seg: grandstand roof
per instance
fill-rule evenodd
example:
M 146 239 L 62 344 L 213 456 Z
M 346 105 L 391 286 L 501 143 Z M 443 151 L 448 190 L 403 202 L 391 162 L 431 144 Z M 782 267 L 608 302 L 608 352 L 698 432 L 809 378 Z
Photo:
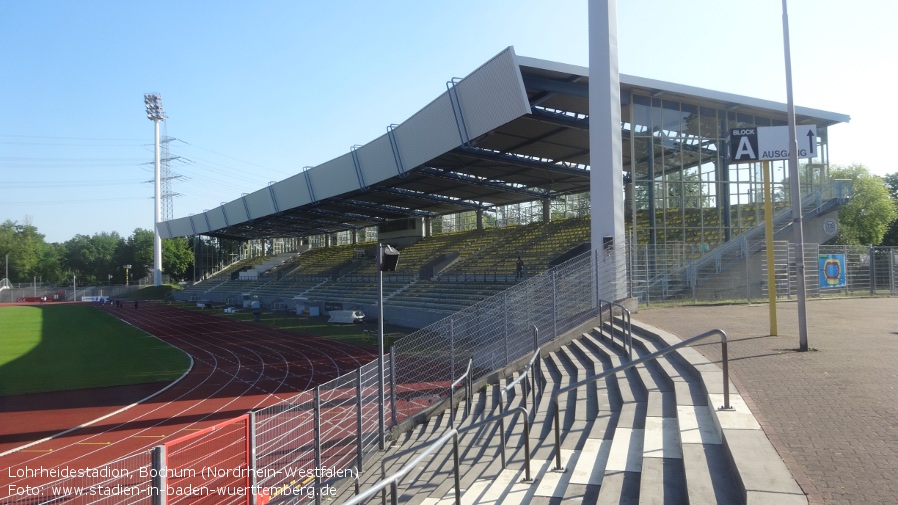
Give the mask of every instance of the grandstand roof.
M 588 68 L 518 56 L 511 46 L 461 80 L 452 79 L 445 92 L 400 125 L 391 125 L 384 135 L 337 158 L 200 214 L 159 223 L 159 232 L 165 238 L 198 234 L 241 239 L 312 236 L 370 226 L 394 219 L 432 216 L 589 192 Z M 784 104 L 621 74 L 621 98 L 625 101 L 634 90 L 656 97 L 702 103 L 750 114 L 786 117 Z M 824 127 L 850 120 L 846 115 L 798 107 L 796 122 Z M 629 149 L 624 147 L 624 171 L 630 164 Z

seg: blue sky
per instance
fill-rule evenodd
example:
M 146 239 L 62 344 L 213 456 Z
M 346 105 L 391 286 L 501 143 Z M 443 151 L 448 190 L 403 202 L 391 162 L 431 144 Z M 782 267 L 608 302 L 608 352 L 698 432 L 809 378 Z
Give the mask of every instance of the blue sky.
M 401 122 L 445 91 L 446 80 L 466 75 L 509 45 L 517 54 L 586 66 L 588 61 L 587 0 L 318 1 L 94 1 L 0 0 L 0 219 L 33 224 L 51 242 L 63 242 L 76 235 L 115 231 L 126 237 L 136 228 L 153 228 L 152 183 L 153 127 L 144 112 L 143 93 L 159 92 L 162 96 L 171 155 L 181 157 L 170 165 L 182 178 L 174 182 L 174 218 L 198 213 L 343 154 L 385 133 L 388 125 Z M 795 104 L 851 115 L 851 123 L 831 128 L 831 160 L 838 164 L 862 163 L 879 175 L 894 172 L 888 138 L 875 135 L 889 130 L 898 110 L 890 96 L 896 46 L 892 22 L 898 14 L 898 5 L 884 0 L 790 0 L 789 7 Z M 623 73 L 782 102 L 786 101 L 782 40 L 782 0 L 731 1 L 727 0 L 618 1 L 620 69 Z M 865 94 L 870 90 L 881 103 L 866 103 Z

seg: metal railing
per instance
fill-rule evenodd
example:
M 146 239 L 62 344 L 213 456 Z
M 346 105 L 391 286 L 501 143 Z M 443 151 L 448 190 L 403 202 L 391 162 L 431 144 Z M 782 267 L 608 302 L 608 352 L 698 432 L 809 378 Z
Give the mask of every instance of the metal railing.
M 523 407 L 516 407 L 500 414 L 495 415 L 461 429 L 451 428 L 437 439 L 386 457 L 381 460 L 382 479 L 369 489 L 347 501 L 343 505 L 357 505 L 374 496 L 377 492 L 381 492 L 382 503 L 386 503 L 386 487 L 390 486 L 391 500 L 392 505 L 398 504 L 398 485 L 401 479 L 414 469 L 425 459 L 443 447 L 451 439 L 453 443 L 453 464 L 455 499 L 457 505 L 461 504 L 459 436 L 466 432 L 483 427 L 514 414 L 523 414 L 524 426 L 522 437 L 525 448 L 524 452 L 525 460 L 524 466 L 525 474 L 525 481 L 531 482 L 530 448 L 529 437 L 530 428 L 529 419 L 529 411 Z M 427 448 L 393 474 L 386 476 L 386 462 L 418 451 L 427 446 Z M 504 438 L 500 445 L 503 451 L 505 443 Z M 505 465 L 503 461 L 503 470 Z
M 507 462 L 506 452 L 505 417 L 517 413 L 524 413 L 524 429 L 522 436 L 525 447 L 525 481 L 531 481 L 529 439 L 530 427 L 527 400 L 528 393 L 532 395 L 532 405 L 536 404 L 536 392 L 538 388 L 533 384 L 538 384 L 535 373 L 528 392 L 527 382 L 531 379 L 530 372 L 539 361 L 542 349 L 537 349 L 533 356 L 517 378 L 502 389 L 498 414 L 461 429 L 452 428 L 437 440 L 425 443 L 381 459 L 382 481 L 366 492 L 365 496 L 372 497 L 379 489 L 385 494 L 387 485 L 391 486 L 392 501 L 396 503 L 398 481 L 427 456 L 447 442 L 449 436 L 454 434 L 454 455 L 453 468 L 456 484 L 456 503 L 460 503 L 459 472 L 460 461 L 458 456 L 457 435 L 498 421 L 500 434 L 500 455 L 501 467 L 505 469 Z M 422 448 L 431 447 L 398 471 L 387 477 L 385 471 L 385 462 L 416 452 Z M 506 411 L 504 398 L 518 383 L 522 384 L 523 391 L 522 400 L 523 405 Z M 357 503 L 366 498 L 362 496 L 358 496 L 348 503 Z M 467 372 L 460 378 L 454 382 L 453 386 L 457 385 L 470 371 L 470 364 Z M 541 367 L 536 367 L 542 375 Z M 357 486 L 355 495 L 359 495 Z M 383 494 L 382 501 L 386 501 Z M 452 395 L 450 389 L 450 401 Z
M 511 382 L 501 390 L 501 396 L 499 404 L 500 415 L 504 415 L 506 406 L 505 401 L 509 392 L 520 382 L 522 385 L 522 406 L 527 409 L 527 384 L 530 380 L 530 371 L 534 365 L 540 363 L 539 359 L 541 355 L 541 348 L 538 348 L 529 362 L 518 378 Z M 504 468 L 506 464 L 506 455 L 504 446 L 505 438 L 505 422 L 503 416 L 500 420 L 499 426 L 500 430 L 500 437 L 503 441 L 500 454 L 502 467 Z M 537 388 L 536 386 L 539 382 L 534 374 L 533 380 L 530 386 L 530 393 L 532 396 L 532 405 L 536 407 L 536 401 L 537 389 L 542 393 L 542 387 Z M 542 371 L 540 366 L 537 369 L 542 377 Z
M 624 326 L 622 329 L 623 333 L 621 336 L 622 346 L 628 350 L 628 360 L 632 362 L 632 333 L 631 314 L 629 310 L 621 304 L 611 301 L 599 300 L 599 328 L 601 333 L 604 337 L 604 307 L 608 306 L 609 322 L 609 333 L 611 342 L 613 343 L 615 334 L 614 325 L 614 319 L 613 308 L 618 307 L 621 311 L 621 316 Z
M 473 383 L 471 377 L 473 359 L 469 359 L 466 371 L 450 385 L 448 392 L 449 400 L 450 426 L 454 427 L 454 395 L 455 389 L 463 380 L 465 384 L 466 414 L 470 412 L 470 406 L 473 395 Z
M 680 348 L 714 335 L 719 335 L 721 340 L 724 399 L 724 410 L 730 410 L 729 391 L 728 366 L 727 339 L 725 332 L 719 329 L 714 329 L 670 346 L 635 360 L 561 388 L 552 394 L 552 403 L 554 407 L 554 425 L 556 470 L 562 470 L 561 460 L 560 421 L 560 406 L 558 398 L 561 394 L 567 393 L 585 385 L 591 384 L 607 377 L 635 366 L 661 357 Z
M 510 383 L 503 389 L 501 394 L 505 397 L 518 383 L 522 383 L 523 392 L 522 401 L 525 408 L 527 407 L 527 383 L 530 379 L 530 370 L 536 365 L 537 369 L 542 377 L 542 371 L 539 359 L 541 355 L 541 348 L 537 348 L 532 357 L 519 376 L 519 377 Z M 532 396 L 532 402 L 535 407 L 536 401 L 536 392 L 537 388 L 531 384 L 529 388 Z M 538 384 L 534 373 L 533 384 Z M 500 403 L 500 408 L 504 407 L 504 403 Z

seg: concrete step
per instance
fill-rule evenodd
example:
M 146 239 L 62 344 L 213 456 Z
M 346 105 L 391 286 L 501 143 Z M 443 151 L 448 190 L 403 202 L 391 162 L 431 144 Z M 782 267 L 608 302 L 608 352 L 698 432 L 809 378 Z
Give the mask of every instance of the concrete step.
M 529 390 L 520 382 L 503 395 L 502 390 L 517 374 L 477 390 L 470 409 L 461 401 L 453 412 L 445 411 L 397 439 L 385 454 L 394 454 L 440 436 L 448 428 L 450 417 L 460 429 L 499 413 L 500 402 L 508 410 L 524 404 L 525 395 L 532 427 L 529 434 L 531 482 L 525 479 L 525 436 L 521 414 L 507 417 L 505 436 L 506 467 L 501 468 L 499 426 L 495 423 L 465 432 L 460 438 L 462 503 L 610 503 L 655 504 L 684 503 L 750 503 L 807 503 L 784 466 L 766 469 L 777 456 L 738 394 L 731 397 L 734 409 L 722 412 L 722 382 L 720 369 L 696 352 L 686 349 L 624 371 L 559 397 L 561 408 L 561 469 L 556 469 L 552 395 L 561 388 L 630 360 L 619 340 L 612 342 L 594 329 L 542 357 L 540 364 L 545 381 L 534 402 Z M 412 505 L 454 503 L 453 455 L 451 443 L 402 479 L 399 502 Z M 633 359 L 652 353 L 675 342 L 649 332 L 633 335 Z M 374 457 L 363 475 L 362 490 L 379 480 L 379 461 Z M 388 474 L 401 468 L 414 455 L 390 460 Z M 345 492 L 336 502 L 347 500 L 352 492 Z

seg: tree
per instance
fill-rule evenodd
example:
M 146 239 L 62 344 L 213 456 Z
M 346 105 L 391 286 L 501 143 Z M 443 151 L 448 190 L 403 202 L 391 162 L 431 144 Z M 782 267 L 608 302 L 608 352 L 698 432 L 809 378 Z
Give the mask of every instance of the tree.
M 896 218 L 890 225 L 880 245 L 891 246 L 898 246 L 898 218 Z M 892 201 L 898 205 L 898 172 L 888 174 L 883 178 L 888 189 L 891 195 Z
M 131 273 L 137 278 L 143 277 L 151 274 L 154 264 L 154 234 L 152 231 L 140 228 L 136 228 L 133 233 L 127 240 L 127 251 L 128 263 L 132 265 Z
M 859 164 L 855 164 L 846 167 L 838 166 L 831 167 L 831 175 L 833 179 L 849 179 L 853 181 L 852 197 L 849 203 L 839 210 L 839 232 L 833 241 L 838 244 L 855 245 L 880 245 L 889 226 L 898 216 L 898 210 L 890 195 L 885 181 L 880 177 L 871 174 L 867 168 Z
M 170 276 L 173 281 L 179 281 L 185 279 L 189 272 L 188 272 L 194 261 L 194 253 L 192 249 L 191 244 L 186 238 L 180 237 L 162 240 L 162 249 L 163 271 Z
M 50 244 L 44 243 L 39 253 L 39 260 L 34 275 L 38 276 L 43 282 L 57 284 L 61 282 L 65 279 L 66 275 L 63 270 L 62 259 L 65 254 L 65 248 L 63 244 L 55 243 Z
M 52 261 L 53 256 L 43 257 L 47 245 L 44 240 L 44 235 L 39 233 L 36 227 L 30 224 L 30 220 L 26 219 L 26 223 L 22 225 L 8 219 L 0 225 L 0 261 L 5 262 L 7 255 L 9 259 L 9 277 L 12 282 L 31 282 L 34 277 L 45 275 L 41 270 L 45 267 L 52 270 L 58 269 L 58 263 L 43 265 L 42 261 Z M 0 272 L 0 277 L 5 276 L 5 272 Z
M 113 275 L 120 268 L 117 264 L 118 254 L 122 241 L 122 237 L 115 232 L 109 233 L 104 232 L 88 236 L 79 234 L 65 243 L 65 266 L 78 276 L 83 284 L 106 284 L 109 280 L 109 275 Z

